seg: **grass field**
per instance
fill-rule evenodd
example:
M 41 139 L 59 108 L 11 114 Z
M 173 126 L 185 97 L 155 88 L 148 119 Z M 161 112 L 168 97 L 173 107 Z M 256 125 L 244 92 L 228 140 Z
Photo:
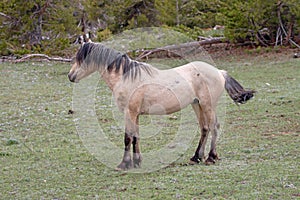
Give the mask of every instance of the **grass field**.
M 66 77 L 70 67 L 66 64 L 54 63 L 37 63 L 31 62 L 19 64 L 0 63 L 1 78 L 0 83 L 1 98 L 0 123 L 0 199 L 296 199 L 300 198 L 300 91 L 300 59 L 283 58 L 278 54 L 272 54 L 266 57 L 256 57 L 252 55 L 240 57 L 228 57 L 216 60 L 217 67 L 226 70 L 246 87 L 257 89 L 256 98 L 245 105 L 238 107 L 228 99 L 226 109 L 226 117 L 224 130 L 219 139 L 217 148 L 221 160 L 211 167 L 203 164 L 191 166 L 187 164 L 197 145 L 198 138 L 193 141 L 187 151 L 177 161 L 162 169 L 149 173 L 139 173 L 117 172 L 102 163 L 86 149 L 76 130 L 73 120 L 76 116 L 76 109 L 74 114 L 68 113 L 72 108 L 72 93 L 74 85 Z M 122 148 L 123 135 L 122 130 L 118 129 L 110 112 L 104 113 L 111 109 L 110 105 L 111 97 L 108 89 L 100 81 L 96 98 L 99 102 L 95 107 L 97 111 L 98 119 L 105 130 L 120 133 L 113 141 Z M 168 137 L 172 138 L 172 127 L 176 127 L 176 120 L 170 120 L 170 124 L 163 131 Z M 160 148 L 142 138 L 141 144 L 143 149 Z M 152 119 L 145 117 L 143 124 Z M 119 151 L 120 157 L 123 152 Z

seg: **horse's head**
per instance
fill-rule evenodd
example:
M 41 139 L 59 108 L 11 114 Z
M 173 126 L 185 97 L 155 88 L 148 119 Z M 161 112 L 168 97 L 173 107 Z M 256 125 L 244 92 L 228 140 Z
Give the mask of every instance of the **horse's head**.
M 94 66 L 93 62 L 90 62 L 90 58 L 89 55 L 92 50 L 94 44 L 92 43 L 84 43 L 81 47 L 77 53 L 75 62 L 72 66 L 69 73 L 68 72 L 68 77 L 71 82 L 78 82 L 85 77 L 96 71 L 95 64 Z M 89 60 L 87 63 L 86 60 Z

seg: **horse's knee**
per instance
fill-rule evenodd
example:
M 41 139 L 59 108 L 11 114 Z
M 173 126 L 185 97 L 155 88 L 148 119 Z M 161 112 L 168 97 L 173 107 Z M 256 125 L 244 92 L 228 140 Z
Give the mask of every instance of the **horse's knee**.
M 202 127 L 202 134 L 206 134 L 209 130 L 209 126 L 205 125 Z

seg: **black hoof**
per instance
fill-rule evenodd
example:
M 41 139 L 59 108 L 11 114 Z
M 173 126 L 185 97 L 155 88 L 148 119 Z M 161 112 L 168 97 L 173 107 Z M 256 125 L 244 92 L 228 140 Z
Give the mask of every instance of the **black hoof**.
M 216 160 L 214 158 L 210 157 L 205 161 L 206 166 L 207 165 L 211 165 L 216 163 Z
M 190 158 L 189 164 L 194 165 L 195 164 L 199 164 L 201 162 L 200 158 L 199 158 L 195 156 L 191 157 L 193 158 Z

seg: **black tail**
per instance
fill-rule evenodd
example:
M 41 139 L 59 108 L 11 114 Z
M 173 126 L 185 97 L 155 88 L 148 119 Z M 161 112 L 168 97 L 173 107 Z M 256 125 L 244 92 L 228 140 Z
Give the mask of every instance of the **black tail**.
M 245 103 L 253 97 L 254 97 L 254 93 L 257 91 L 251 90 L 245 90 L 235 79 L 228 75 L 226 71 L 221 71 L 225 79 L 225 88 L 227 92 L 231 98 L 236 103 L 244 104 Z

